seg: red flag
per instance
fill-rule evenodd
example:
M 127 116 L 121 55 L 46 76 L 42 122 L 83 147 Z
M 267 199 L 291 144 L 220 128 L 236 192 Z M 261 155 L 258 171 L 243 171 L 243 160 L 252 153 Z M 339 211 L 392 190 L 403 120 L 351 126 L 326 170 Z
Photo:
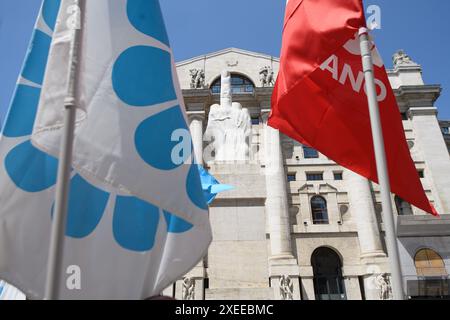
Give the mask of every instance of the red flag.
M 365 92 L 364 78 L 357 30 L 365 25 L 362 0 L 290 0 L 287 6 L 279 73 L 272 97 L 272 111 L 268 123 L 290 137 L 316 149 L 337 163 L 373 181 L 378 182 L 367 98 Z M 417 207 L 435 215 L 437 214 L 425 194 L 407 144 L 397 103 L 384 66 L 375 46 L 373 46 L 374 71 L 391 186 L 393 192 Z

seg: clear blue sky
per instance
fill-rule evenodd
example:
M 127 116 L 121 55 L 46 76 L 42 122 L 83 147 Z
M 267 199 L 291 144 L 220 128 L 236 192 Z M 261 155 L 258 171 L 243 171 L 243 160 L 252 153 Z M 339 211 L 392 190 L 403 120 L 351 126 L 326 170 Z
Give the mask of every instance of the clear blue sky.
M 177 61 L 229 47 L 235 47 L 278 56 L 280 51 L 282 22 L 284 13 L 284 0 L 160 0 L 165 17 L 170 39 Z M 382 10 L 382 30 L 375 31 L 376 41 L 387 66 L 391 67 L 391 56 L 398 49 L 404 49 L 412 58 L 423 66 L 423 74 L 426 84 L 441 84 L 444 90 L 437 104 L 440 111 L 439 118 L 450 119 L 450 36 L 450 20 L 448 16 L 450 9 L 450 0 L 363 0 L 366 6 L 373 4 L 379 5 Z M 29 41 L 41 0 L 0 0 L 0 117 L 3 121 Z

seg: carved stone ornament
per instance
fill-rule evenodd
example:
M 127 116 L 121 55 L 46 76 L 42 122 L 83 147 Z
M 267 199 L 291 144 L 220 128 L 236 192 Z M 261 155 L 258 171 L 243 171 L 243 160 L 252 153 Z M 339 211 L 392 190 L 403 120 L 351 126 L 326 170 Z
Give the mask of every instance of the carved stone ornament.
M 191 77 L 190 88 L 193 89 L 201 89 L 205 87 L 205 74 L 203 69 L 190 69 L 190 79 Z
M 234 67 L 238 66 L 239 62 L 237 59 L 232 58 L 232 59 L 227 60 L 226 63 L 228 67 Z
M 280 294 L 281 300 L 293 300 L 293 295 L 294 291 L 292 279 L 287 275 L 282 275 L 280 278 L 279 289 L 280 287 Z
M 266 66 L 261 68 L 259 73 L 260 75 L 260 82 L 262 87 L 270 87 L 274 86 L 275 81 L 274 77 L 274 73 L 272 67 L 268 66 Z
M 377 287 L 380 291 L 379 296 L 380 300 L 390 300 L 392 297 L 392 290 L 389 275 L 385 273 L 383 273 L 376 276 L 375 282 L 377 286 Z
M 404 65 L 415 65 L 416 63 L 411 59 L 409 55 L 408 55 L 402 50 L 398 50 L 393 56 L 393 63 L 394 67 L 396 67 Z
M 183 277 L 182 299 L 183 300 L 194 300 L 195 298 L 195 281 L 194 279 L 185 277 L 184 279 Z

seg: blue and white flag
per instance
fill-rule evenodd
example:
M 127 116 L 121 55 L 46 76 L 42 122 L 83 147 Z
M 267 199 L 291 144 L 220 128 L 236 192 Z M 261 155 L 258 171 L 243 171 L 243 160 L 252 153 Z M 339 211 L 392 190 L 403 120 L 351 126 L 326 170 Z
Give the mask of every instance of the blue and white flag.
M 16 288 L 10 285 L 5 282 L 0 280 L 0 300 L 26 300 L 26 296 L 20 291 Z
M 196 265 L 206 253 L 211 240 L 211 232 L 207 208 L 197 167 L 193 160 L 192 145 L 174 63 L 158 0 L 97 0 L 85 2 L 79 69 L 77 74 L 78 88 L 76 99 L 78 108 L 74 145 L 74 155 L 63 261 L 63 279 L 60 290 L 62 299 L 140 299 L 156 295 Z M 0 204 L 0 278 L 12 283 L 32 298 L 43 298 L 55 188 L 64 101 L 66 94 L 71 21 L 77 13 L 73 0 L 45 0 L 0 141 Z

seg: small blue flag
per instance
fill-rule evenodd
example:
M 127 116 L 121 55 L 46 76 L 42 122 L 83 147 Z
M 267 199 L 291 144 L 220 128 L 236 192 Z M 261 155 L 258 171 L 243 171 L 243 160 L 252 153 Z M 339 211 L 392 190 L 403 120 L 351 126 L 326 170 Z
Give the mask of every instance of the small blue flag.
M 233 190 L 234 188 L 233 186 L 222 184 L 205 170 L 203 166 L 199 165 L 198 164 L 198 168 L 205 199 L 208 205 L 211 204 L 216 197 L 218 193 L 226 191 Z

